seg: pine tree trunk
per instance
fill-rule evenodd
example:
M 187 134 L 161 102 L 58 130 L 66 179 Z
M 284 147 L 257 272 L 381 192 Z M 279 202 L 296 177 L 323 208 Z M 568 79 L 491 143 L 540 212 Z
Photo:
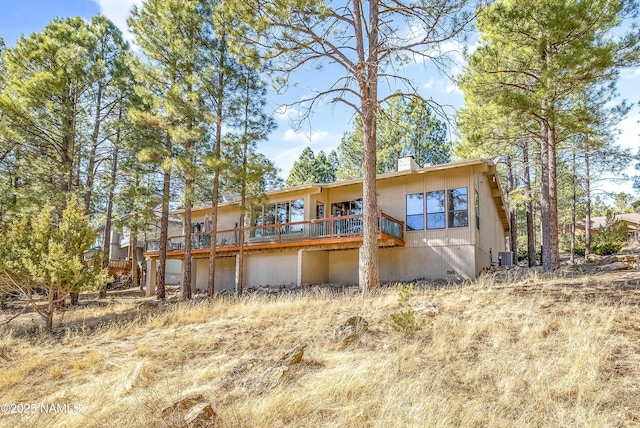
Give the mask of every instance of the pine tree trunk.
M 558 212 L 557 189 L 557 156 L 556 149 L 557 145 L 556 140 L 555 122 L 551 121 L 549 128 L 549 211 L 550 209 L 549 218 L 549 231 L 550 235 L 549 239 L 551 264 L 551 271 L 554 271 L 560 267 L 558 232 Z
M 244 226 L 245 220 L 245 215 L 243 211 L 240 216 L 239 233 L 239 244 L 238 261 L 236 283 L 236 297 L 240 297 L 243 295 L 244 285 L 244 274 L 243 276 L 244 268 L 244 236 L 245 230 Z
M 184 259 L 183 263 L 184 269 L 183 275 L 182 296 L 182 300 L 190 300 L 192 297 L 191 283 L 192 277 L 192 232 L 191 228 L 192 224 L 192 200 L 193 178 L 187 178 L 185 185 L 185 200 L 184 223 L 185 232 L 184 245 Z
M 165 169 L 163 176 L 163 184 L 162 205 L 161 222 L 159 246 L 158 272 L 157 275 L 157 300 L 165 300 L 166 296 L 165 291 L 166 265 L 167 255 L 169 212 L 170 188 L 171 175 L 169 171 Z M 165 146 L 170 154 L 172 151 L 172 145 L 170 136 L 167 132 Z
M 113 155 L 109 188 L 104 235 L 104 252 L 102 266 L 104 269 L 108 268 L 109 261 L 111 257 L 111 233 L 112 227 L 113 205 L 114 195 L 117 178 L 118 168 L 118 159 L 121 134 L 121 130 L 119 126 L 116 133 L 116 139 L 113 150 Z M 99 293 L 99 298 L 106 298 L 107 294 L 107 285 L 105 284 L 101 289 Z M 120 120 L 122 117 L 122 107 L 120 107 L 119 116 Z
M 546 119 L 542 119 L 541 158 L 541 171 L 540 175 L 541 197 L 541 214 L 542 256 L 543 272 L 549 272 L 553 270 L 553 266 L 551 248 L 551 233 L 550 229 L 551 221 L 551 208 L 549 184 L 549 134 L 548 123 Z
M 132 230 L 130 239 L 131 257 L 131 271 L 132 287 L 138 286 L 139 276 L 138 266 L 137 251 L 137 245 L 138 243 L 137 234 L 134 234 Z M 142 289 L 142 286 L 139 287 Z
M 510 202 L 510 250 L 514 255 L 517 259 L 518 250 L 517 249 L 517 206 L 515 202 L 511 201 Z M 510 189 L 509 189 L 508 193 L 510 193 L 514 190 L 516 186 L 514 173 L 513 168 L 513 160 L 510 155 L 507 159 L 508 177 Z
M 192 207 L 194 191 L 195 174 L 194 167 L 194 158 L 193 147 L 194 143 L 191 139 L 191 135 L 193 128 L 193 122 L 191 119 L 187 126 L 187 133 L 189 134 L 185 143 L 185 154 L 187 158 L 187 164 L 185 174 L 185 215 L 184 219 L 185 235 L 184 268 L 183 277 L 182 300 L 190 300 L 192 297 L 192 266 L 193 262 L 192 257 Z M 189 93 L 193 90 L 189 87 Z
M 364 295 L 379 287 L 379 273 L 377 228 L 378 216 L 376 186 L 376 137 L 375 102 L 369 100 L 369 105 L 365 110 L 366 117 L 363 118 L 364 148 L 364 159 L 363 168 L 364 172 L 363 181 L 363 243 L 360 256 L 360 287 Z
M 45 328 L 48 332 L 52 331 L 53 320 L 53 316 L 55 308 L 56 294 L 54 287 L 50 287 L 49 289 L 47 306 L 48 308 L 46 315 L 46 323 Z
M 536 265 L 536 246 L 535 231 L 533 213 L 533 207 L 529 159 L 529 148 L 527 142 L 523 148 L 524 177 L 525 201 L 527 232 L 527 252 L 528 266 L 531 267 Z
M 224 72 L 226 51 L 225 50 L 225 42 L 224 29 L 221 29 L 219 56 L 220 56 L 220 68 L 218 75 L 216 124 L 215 143 L 214 153 L 216 161 L 213 177 L 212 208 L 211 214 L 210 247 L 208 273 L 208 285 L 207 294 L 209 298 L 213 297 L 215 292 L 215 283 L 216 261 L 217 254 L 216 251 L 217 233 L 218 213 L 220 178 L 221 169 L 219 163 L 221 156 L 222 129 L 224 100 L 224 80 L 225 76 Z
M 570 261 L 573 265 L 575 262 L 575 235 L 576 213 L 577 198 L 576 185 L 577 187 L 576 178 L 577 174 L 576 167 L 576 158 L 575 147 L 572 151 L 572 198 L 570 234 Z
M 371 0 L 369 4 L 368 33 L 360 26 L 360 22 L 367 21 L 364 16 L 365 11 L 361 8 L 362 4 L 358 2 L 354 3 L 354 12 L 356 24 L 356 36 L 358 47 L 360 71 L 356 73 L 360 88 L 360 97 L 362 108 L 363 140 L 363 241 L 359 259 L 359 285 L 364 295 L 380 287 L 377 231 L 378 223 L 378 212 L 376 188 L 376 146 L 377 140 L 376 119 L 378 107 L 378 26 L 379 0 Z M 367 52 L 368 58 L 364 57 L 364 45 L 365 39 L 368 44 Z
M 93 192 L 93 188 L 96 171 L 96 157 L 99 140 L 100 129 L 101 125 L 101 118 L 100 114 L 101 110 L 102 92 L 103 89 L 102 82 L 99 82 L 96 97 L 96 106 L 95 104 L 96 111 L 94 119 L 94 126 L 91 138 L 91 148 L 88 161 L 87 172 L 87 176 L 85 184 L 84 207 L 86 216 L 90 214 L 91 202 Z
M 588 149 L 585 149 L 585 206 L 586 210 L 585 227 L 585 259 L 591 252 L 591 208 L 590 185 L 590 160 L 589 153 Z
M 243 143 L 243 158 L 242 162 L 243 166 L 242 171 L 240 211 L 241 210 L 239 229 L 239 244 L 238 261 L 236 281 L 236 296 L 241 297 L 243 293 L 244 283 L 244 242 L 246 201 L 248 164 L 248 143 L 246 133 L 246 127 L 245 130 L 245 135 Z

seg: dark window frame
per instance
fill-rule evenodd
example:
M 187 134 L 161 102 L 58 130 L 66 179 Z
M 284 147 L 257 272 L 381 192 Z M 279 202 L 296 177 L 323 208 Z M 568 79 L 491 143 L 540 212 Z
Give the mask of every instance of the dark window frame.
M 425 222 L 424 218 L 425 214 L 425 197 L 424 193 L 415 193 L 411 194 L 405 194 L 405 210 L 406 216 L 405 221 L 406 231 L 419 231 L 425 229 Z M 419 197 L 420 201 L 420 212 L 409 212 L 409 201 L 410 197 Z M 419 227 L 413 227 L 418 225 L 409 219 L 417 219 L 419 216 L 420 222 Z
M 446 221 L 446 195 L 445 190 L 436 190 L 434 191 L 426 192 L 425 198 L 426 202 L 426 230 L 434 230 L 445 229 L 447 224 Z M 441 210 L 431 210 L 430 200 L 432 200 L 435 199 L 440 206 Z M 431 199 L 431 195 L 438 195 L 438 198 Z
M 469 226 L 469 216 L 468 211 L 469 207 L 468 194 L 468 187 L 460 187 L 447 190 L 447 224 L 448 228 L 460 228 Z M 464 208 L 459 207 L 464 203 Z M 460 191 L 464 189 L 464 194 Z

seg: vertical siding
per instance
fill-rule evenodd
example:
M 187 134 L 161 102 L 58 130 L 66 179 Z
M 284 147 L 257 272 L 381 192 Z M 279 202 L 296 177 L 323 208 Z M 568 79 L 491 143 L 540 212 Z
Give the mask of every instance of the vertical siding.
M 337 284 L 358 284 L 359 275 L 358 268 L 358 250 L 342 250 L 340 251 L 333 251 L 329 252 L 329 282 Z
M 466 187 L 468 191 L 468 202 L 469 226 L 461 228 L 450 228 L 416 231 L 406 231 L 405 236 L 406 247 L 446 246 L 451 245 L 465 245 L 472 244 L 475 240 L 472 217 L 473 213 L 473 194 L 472 167 L 467 167 L 449 171 L 438 171 L 409 175 L 386 181 L 378 186 L 379 200 L 380 209 L 398 219 L 406 222 L 406 195 L 416 193 L 426 194 L 426 192 Z
M 475 243 L 480 239 L 475 224 L 475 211 L 474 202 L 476 185 L 472 166 L 448 171 L 440 171 L 412 174 L 387 181 L 378 187 L 380 208 L 396 218 L 406 221 L 406 195 L 410 194 L 466 187 L 468 192 L 468 209 L 469 223 L 468 227 L 415 231 L 405 231 L 405 248 L 380 249 L 381 280 L 386 281 L 402 280 L 409 281 L 422 278 L 431 279 L 437 278 L 458 277 L 470 278 L 476 276 L 478 263 L 484 258 L 476 250 Z M 481 205 L 481 215 L 487 218 L 491 215 L 497 218 L 497 210 L 493 207 L 494 211 L 490 214 Z M 481 196 L 480 202 L 493 205 L 492 200 Z M 494 240 L 497 244 L 496 228 L 493 228 Z M 485 227 L 487 236 L 491 234 L 491 228 Z
M 233 293 L 235 290 L 235 277 L 236 257 L 221 257 L 216 259 L 215 292 L 219 292 L 224 291 Z M 203 292 L 207 290 L 208 286 L 208 259 L 195 259 L 196 269 L 196 288 Z
M 252 287 L 263 285 L 287 285 L 296 283 L 297 275 L 297 261 L 298 263 L 297 251 L 277 253 L 262 253 L 245 255 L 244 269 L 246 281 L 245 286 Z
M 329 251 L 310 251 L 302 250 L 302 266 L 301 284 L 321 284 L 330 282 L 329 269 Z
M 475 183 L 479 194 L 480 204 L 480 230 L 478 233 L 478 239 L 476 244 L 478 251 L 476 271 L 478 272 L 484 267 L 488 266 L 491 257 L 494 263 L 497 262 L 498 252 L 505 251 L 505 234 L 499 217 L 497 208 L 493 200 L 489 181 L 491 177 L 481 174 L 476 174 Z
M 468 211 L 469 223 L 467 227 L 405 232 L 405 248 L 385 248 L 380 250 L 381 281 L 409 281 L 419 279 L 474 277 L 482 267 L 489 265 L 489 248 L 497 261 L 497 252 L 504 250 L 504 235 L 499 217 L 491 195 L 489 178 L 482 173 L 473 173 L 474 165 L 438 171 L 418 172 L 378 181 L 378 206 L 380 210 L 402 221 L 406 221 L 406 195 L 409 194 L 466 187 L 468 191 Z M 298 279 L 298 263 L 301 262 L 300 280 L 304 283 L 328 282 L 346 284 L 358 284 L 358 250 L 326 251 L 303 251 L 298 258 L 298 250 L 283 252 L 246 255 L 245 274 L 247 286 L 286 284 L 296 283 Z M 326 188 L 320 193 L 306 189 L 277 195 L 270 201 L 274 203 L 305 198 L 305 220 L 315 218 L 316 200 L 325 204 L 325 215 L 330 215 L 331 203 L 353 200 L 362 197 L 362 183 L 353 183 L 342 186 Z M 235 257 L 219 259 L 220 281 L 217 277 L 215 282 L 224 284 L 225 289 L 233 290 L 235 278 Z M 231 206 L 227 205 L 220 208 L 219 229 L 232 229 L 239 218 L 239 213 Z M 204 272 L 197 280 L 198 288 L 203 287 L 206 281 L 206 258 L 198 262 L 198 272 Z M 480 231 L 475 227 L 475 189 L 479 192 L 480 216 Z M 208 212 L 200 211 L 202 219 L 193 217 L 200 222 Z

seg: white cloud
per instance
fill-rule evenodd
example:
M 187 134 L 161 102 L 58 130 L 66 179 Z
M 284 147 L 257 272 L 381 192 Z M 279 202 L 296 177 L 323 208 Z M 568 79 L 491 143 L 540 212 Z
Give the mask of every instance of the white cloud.
M 453 93 L 463 95 L 463 93 L 457 85 L 453 83 L 451 83 L 446 86 L 446 91 L 448 94 L 452 94 Z
M 616 139 L 616 143 L 622 147 L 631 149 L 632 156 L 633 155 L 637 154 L 640 141 L 640 113 L 634 113 L 619 123 L 619 127 L 620 133 Z M 615 187 L 616 192 L 624 192 L 632 194 L 636 193 L 632 186 L 631 180 L 623 182 L 617 181 L 611 185 Z M 624 172 L 627 176 L 632 177 L 638 174 L 635 168 L 636 161 L 629 161 L 629 165 Z
M 640 145 L 640 122 L 639 124 L 640 117 L 640 113 L 637 113 L 627 118 L 620 122 L 618 127 L 621 132 L 617 139 L 617 143 L 626 148 L 630 148 L 635 151 Z
M 321 141 L 326 139 L 329 135 L 329 132 L 325 131 L 313 130 L 309 132 L 297 132 L 290 128 L 285 131 L 283 138 L 284 141 L 293 142 L 299 142 L 307 144 L 316 144 Z
M 433 78 L 432 78 L 428 81 L 424 83 L 423 83 L 422 87 L 425 89 L 432 89 L 434 85 L 435 82 Z
M 333 135 L 328 131 L 314 130 L 309 132 L 297 131 L 290 128 L 285 131 L 281 137 L 282 144 L 273 143 L 277 140 L 277 137 L 271 138 L 269 143 L 260 143 L 259 149 L 266 157 L 273 161 L 276 166 L 281 169 L 280 175 L 284 180 L 287 177 L 294 163 L 306 147 L 310 147 L 316 154 L 321 150 L 328 152 L 336 147 L 340 139 Z
M 280 106 L 275 111 L 274 115 L 277 120 L 285 121 L 289 121 L 293 120 L 298 119 L 299 115 L 299 110 L 292 107 Z
M 620 75 L 621 79 L 633 79 L 639 76 L 640 76 L 640 68 L 630 68 L 626 69 L 623 69 Z
M 108 18 L 123 32 L 123 36 L 128 42 L 132 43 L 134 38 L 132 33 L 130 32 L 126 21 L 129 15 L 131 8 L 135 5 L 139 6 L 142 5 L 143 0 L 94 0 L 100 8 L 100 13 Z

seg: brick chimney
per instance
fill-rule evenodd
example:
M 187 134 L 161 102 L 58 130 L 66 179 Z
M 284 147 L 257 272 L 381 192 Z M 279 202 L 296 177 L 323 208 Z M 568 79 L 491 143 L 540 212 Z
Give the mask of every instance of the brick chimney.
M 415 171 L 419 169 L 419 167 L 415 160 L 413 155 L 409 155 L 398 159 L 398 171 L 406 171 L 408 170 Z

